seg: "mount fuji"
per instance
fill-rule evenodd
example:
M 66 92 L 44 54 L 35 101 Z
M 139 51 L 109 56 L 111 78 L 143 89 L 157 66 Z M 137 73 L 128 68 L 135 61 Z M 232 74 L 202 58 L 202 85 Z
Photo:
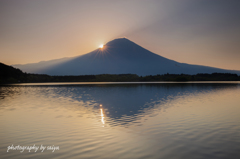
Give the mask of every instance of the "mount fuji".
M 85 75 L 108 74 L 136 74 L 142 76 L 148 75 L 167 74 L 165 73 L 174 74 L 186 74 L 209 73 L 234 73 L 239 75 L 240 71 L 219 69 L 219 68 L 210 67 L 198 65 L 192 65 L 184 63 L 180 63 L 173 60 L 168 59 L 157 54 L 153 53 L 148 50 L 125 38 L 120 38 L 111 41 L 105 44 L 103 48 L 99 48 L 89 53 L 80 56 L 69 58 L 64 58 L 55 60 L 45 61 L 37 63 L 26 64 L 22 65 L 12 65 L 15 67 L 20 69 L 25 72 L 32 73 L 54 75 Z

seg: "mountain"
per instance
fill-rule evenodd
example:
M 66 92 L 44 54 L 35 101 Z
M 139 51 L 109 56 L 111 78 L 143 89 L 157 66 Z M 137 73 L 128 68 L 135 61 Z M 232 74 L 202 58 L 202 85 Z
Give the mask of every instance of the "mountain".
M 143 76 L 147 75 L 166 74 L 166 73 L 173 74 L 187 74 L 208 73 L 212 73 L 216 72 L 221 73 L 233 73 L 240 74 L 240 71 L 227 70 L 211 67 L 181 63 L 168 59 L 156 54 L 151 52 L 144 48 L 125 38 L 120 38 L 111 41 L 104 45 L 104 47 L 95 50 L 89 53 L 79 56 L 71 58 L 67 58 L 36 63 L 21 65 L 12 65 L 15 67 L 19 68 L 24 71 L 30 73 L 35 73 L 53 75 L 84 75 L 107 74 L 129 74 L 127 73 L 135 74 Z

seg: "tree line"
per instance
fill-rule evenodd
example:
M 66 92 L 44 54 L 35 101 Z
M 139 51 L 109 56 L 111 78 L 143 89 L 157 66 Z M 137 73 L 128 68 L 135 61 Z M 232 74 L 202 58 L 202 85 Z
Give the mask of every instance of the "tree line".
M 89 75 L 67 76 L 53 76 L 42 74 L 35 74 L 25 73 L 20 70 L 4 64 L 0 63 L 0 83 L 24 83 L 47 82 L 130 82 L 163 81 L 177 81 L 181 82 L 188 81 L 240 81 L 240 77 L 236 74 L 224 73 L 200 74 L 193 75 L 183 74 L 165 74 L 161 75 L 159 74 L 157 75 L 139 76 L 135 74 L 111 74 Z

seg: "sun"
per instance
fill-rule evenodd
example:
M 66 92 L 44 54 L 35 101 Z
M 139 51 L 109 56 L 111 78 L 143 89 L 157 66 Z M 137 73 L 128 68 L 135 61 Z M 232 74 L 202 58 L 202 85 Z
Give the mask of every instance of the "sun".
M 100 47 L 98 48 L 103 48 L 104 45 L 102 44 L 98 46 Z

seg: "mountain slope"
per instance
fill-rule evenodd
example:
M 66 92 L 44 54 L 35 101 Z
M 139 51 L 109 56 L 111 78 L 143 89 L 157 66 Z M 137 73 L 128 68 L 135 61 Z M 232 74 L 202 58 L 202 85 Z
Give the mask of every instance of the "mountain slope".
M 0 63 L 0 83 L 9 83 L 18 82 L 21 77 L 25 75 L 22 71 L 11 66 L 6 65 L 2 63 Z
M 159 55 L 153 53 L 149 51 L 129 40 L 125 38 L 120 38 L 109 42 L 102 48 L 97 49 L 87 54 L 72 58 L 61 60 L 50 61 L 41 63 L 22 65 L 13 65 L 25 71 L 31 73 L 37 73 L 53 75 L 79 75 L 102 74 L 125 74 L 129 73 L 134 74 L 145 76 L 146 75 L 151 75 L 171 73 L 172 74 L 179 74 L 183 73 L 186 74 L 209 73 L 217 72 L 222 73 L 235 73 L 240 74 L 240 71 L 225 70 L 216 68 L 196 65 L 191 65 L 177 62 L 163 57 Z

